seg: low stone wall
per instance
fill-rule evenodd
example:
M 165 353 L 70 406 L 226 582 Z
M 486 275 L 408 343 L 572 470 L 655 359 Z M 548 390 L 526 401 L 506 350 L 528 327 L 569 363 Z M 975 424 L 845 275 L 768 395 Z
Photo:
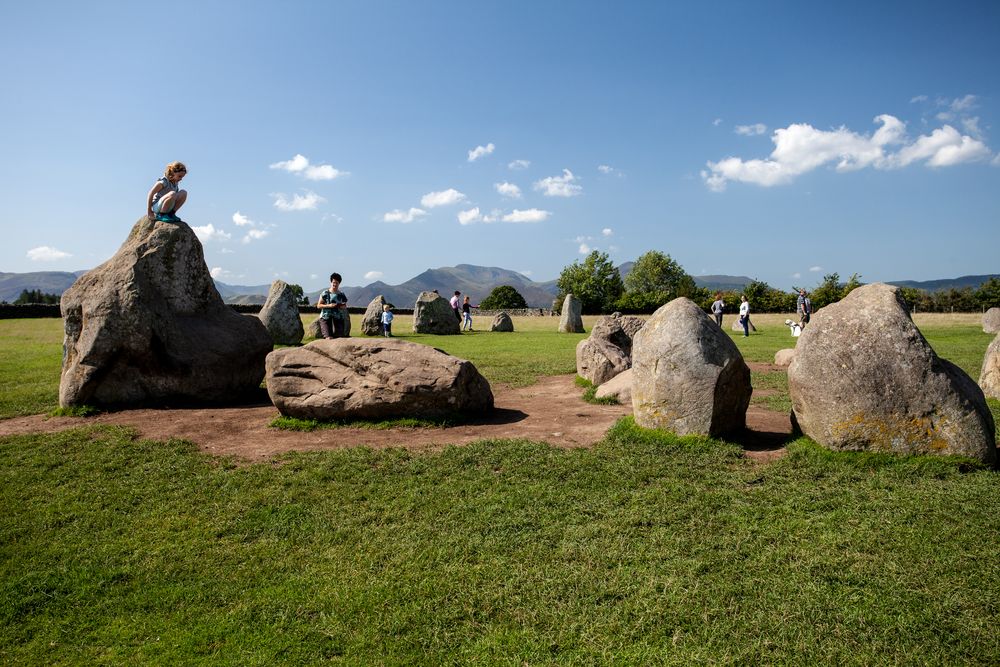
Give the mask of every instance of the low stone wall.
M 492 317 L 502 312 L 505 312 L 512 317 L 519 316 L 551 316 L 555 314 L 549 309 L 538 308 L 516 309 L 484 310 L 473 308 L 471 313 L 475 316 L 488 317 Z

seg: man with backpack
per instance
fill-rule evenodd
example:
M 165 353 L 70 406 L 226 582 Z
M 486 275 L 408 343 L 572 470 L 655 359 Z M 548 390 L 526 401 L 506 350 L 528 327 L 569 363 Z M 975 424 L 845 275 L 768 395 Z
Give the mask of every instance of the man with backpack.
M 806 291 L 804 289 L 800 289 L 797 301 L 797 312 L 799 315 L 799 321 L 800 327 L 804 329 L 805 325 L 809 322 L 811 311 L 811 303 L 806 295 Z

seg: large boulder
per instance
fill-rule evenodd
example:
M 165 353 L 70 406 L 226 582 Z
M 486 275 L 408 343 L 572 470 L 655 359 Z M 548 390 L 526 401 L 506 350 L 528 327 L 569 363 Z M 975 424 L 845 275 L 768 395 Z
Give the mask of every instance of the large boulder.
M 997 335 L 988 347 L 982 366 L 979 384 L 986 396 L 991 398 L 1000 399 L 1000 335 Z
M 968 456 L 992 463 L 996 456 L 994 423 L 981 389 L 966 373 L 953 364 L 938 357 L 912 321 L 898 287 L 877 283 L 855 289 L 844 299 L 818 310 L 800 336 L 788 374 L 793 416 L 802 432 L 825 447 L 837 450 L 861 450 L 910 454 L 950 454 Z
M 457 412 L 484 412 L 493 409 L 493 395 L 489 384 L 472 363 L 446 354 L 429 346 L 393 339 L 340 338 L 314 341 L 302 347 L 282 348 L 267 355 L 267 390 L 274 404 L 283 415 L 300 418 L 325 420 L 343 418 L 379 419 L 393 417 L 441 417 Z
M 415 333 L 453 335 L 460 335 L 460 323 L 450 305 L 449 301 L 435 292 L 423 291 L 418 297 L 415 303 L 413 318 L 413 329 Z
M 633 374 L 633 370 L 629 368 L 599 386 L 595 393 L 595 398 L 604 398 L 613 397 L 617 399 L 620 404 L 632 404 L 631 393 Z
M 111 407 L 169 403 L 228 403 L 257 391 L 264 374 L 264 358 L 273 346 L 271 336 L 257 317 L 240 315 L 222 301 L 205 263 L 201 243 L 188 225 L 182 222 L 152 222 L 143 215 L 133 227 L 127 239 L 111 259 L 80 277 L 62 296 L 61 306 L 65 332 L 59 400 L 61 406 L 92 405 Z
M 288 284 L 281 280 L 275 280 L 272 284 L 266 301 L 258 315 L 258 317 L 267 329 L 275 344 L 294 345 L 301 343 L 304 333 L 304 329 L 299 312 L 297 297 Z
M 600 386 L 631 366 L 631 358 L 634 334 L 641 329 L 645 322 L 641 317 L 614 315 L 601 318 L 594 326 L 589 337 L 579 342 L 576 349 L 577 374 Z
M 514 332 L 514 327 L 512 319 L 508 313 L 504 312 L 501 312 L 494 316 L 490 327 L 490 331 L 497 332 Z
M 377 295 L 367 306 L 362 322 L 362 334 L 369 336 L 383 336 L 383 332 L 381 319 L 384 311 L 384 307 L 387 303 L 383 295 Z
M 562 305 L 560 321 L 558 327 L 558 331 L 564 333 L 584 333 L 582 317 L 582 302 L 571 294 L 567 294 Z
M 681 435 L 700 434 L 715 436 L 745 428 L 746 412 L 751 397 L 750 371 L 735 344 L 697 304 L 682 296 L 662 306 L 653 314 L 634 338 L 632 360 L 632 404 L 636 422 L 643 427 L 669 429 Z
M 986 311 L 983 316 L 983 330 L 987 333 L 1000 333 L 1000 308 L 994 307 Z

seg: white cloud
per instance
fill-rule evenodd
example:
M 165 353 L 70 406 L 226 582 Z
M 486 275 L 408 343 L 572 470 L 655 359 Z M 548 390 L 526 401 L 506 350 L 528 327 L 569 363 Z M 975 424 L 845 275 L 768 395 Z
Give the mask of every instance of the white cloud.
M 191 227 L 201 242 L 214 241 L 226 241 L 231 238 L 231 234 L 220 229 L 216 229 L 212 223 L 202 226 L 193 226 Z
M 383 272 L 379 271 L 370 271 L 364 274 L 364 278 L 367 280 L 378 280 L 383 276 Z
M 529 277 L 533 275 L 533 272 L 530 270 L 520 270 L 519 273 L 525 276 Z
M 610 174 L 614 172 L 614 168 L 608 165 L 603 164 L 598 166 L 598 170 L 602 173 L 606 174 Z
M 342 171 L 335 168 L 330 165 L 311 165 L 309 159 L 300 154 L 296 154 L 292 159 L 271 164 L 269 168 L 287 171 L 291 173 L 300 174 L 308 180 L 320 181 L 327 180 L 333 180 L 339 177 L 347 175 L 349 172 Z
M 270 196 L 275 197 L 274 206 L 280 210 L 289 211 L 315 210 L 319 203 L 325 202 L 326 199 L 311 191 L 306 191 L 305 195 L 294 194 L 290 201 L 284 193 L 275 193 Z
M 797 272 L 796 272 L 791 275 L 791 276 L 793 279 L 797 279 L 801 278 L 801 273 Z
M 515 209 L 510 213 L 503 216 L 502 219 L 504 222 L 517 223 L 533 223 L 545 221 L 551 214 L 551 212 L 533 208 L 532 209 L 522 210 Z
M 723 122 L 723 118 L 716 118 L 712 121 L 713 126 L 718 126 Z
M 239 226 L 253 226 L 256 224 L 246 216 L 237 211 L 233 214 L 232 219 L 233 223 Z
M 928 96 L 926 95 L 918 95 L 911 98 L 910 103 L 926 102 L 928 100 Z
M 478 145 L 475 149 L 468 151 L 468 161 L 473 162 L 486 155 L 493 153 L 495 149 L 495 145 L 493 143 L 489 143 L 485 146 Z
M 965 130 L 970 135 L 978 139 L 983 138 L 983 133 L 979 125 L 979 117 L 962 118 L 962 125 Z
M 818 266 L 813 266 L 809 268 L 810 273 L 811 272 L 819 272 L 823 270 L 822 267 L 817 265 Z
M 739 125 L 735 127 L 735 133 L 744 136 L 755 136 L 764 134 L 767 130 L 767 126 L 761 123 L 757 123 L 752 125 Z
M 482 220 L 482 216 L 478 207 L 461 211 L 457 214 L 457 219 L 461 225 L 468 225 Z
M 582 187 L 574 182 L 578 180 L 569 169 L 563 169 L 563 176 L 557 176 L 547 177 L 534 183 L 534 189 L 541 192 L 546 196 L 572 197 L 582 193 Z
M 212 267 L 210 270 L 210 274 L 213 279 L 219 279 L 230 275 L 230 272 L 226 270 L 221 267 Z
M 433 208 L 443 206 L 456 204 L 465 200 L 466 196 L 462 193 L 452 188 L 443 191 L 426 193 L 421 199 L 421 205 L 427 208 Z
M 383 222 L 397 222 L 405 224 L 411 223 L 418 218 L 427 215 L 427 212 L 418 208 L 411 208 L 407 211 L 405 211 L 398 209 L 385 213 L 383 217 Z
M 522 195 L 521 189 L 515 184 L 507 182 L 495 183 L 494 186 L 495 190 L 504 197 L 520 199 Z
M 993 166 L 1000 166 L 1000 153 L 997 153 L 991 161 L 990 164 Z
M 32 261 L 55 261 L 72 257 L 72 254 L 59 250 L 53 247 L 45 246 L 40 246 L 27 251 L 26 256 Z
M 584 255 L 588 255 L 591 251 L 591 247 L 585 243 L 581 243 L 578 248 L 579 254 Z
M 728 181 L 738 181 L 767 187 L 789 183 L 799 176 L 829 163 L 834 163 L 836 172 L 846 172 L 871 167 L 878 169 L 900 168 L 924 159 L 929 167 L 946 166 L 988 158 L 992 153 L 983 143 L 968 136 L 963 136 L 950 126 L 940 128 L 911 142 L 906 136 L 904 123 L 891 115 L 883 114 L 874 119 L 881 126 L 870 136 L 858 134 L 843 127 L 831 131 L 819 130 L 807 124 L 795 124 L 775 130 L 772 137 L 775 147 L 769 158 L 744 160 L 738 157 L 729 157 L 716 162 L 707 162 L 708 169 L 700 172 L 705 183 L 712 191 L 723 191 Z
M 494 223 L 500 221 L 502 217 L 503 213 L 501 209 L 492 209 L 489 214 L 484 214 L 482 218 L 482 222 L 487 223 Z
M 247 233 L 242 239 L 242 243 L 247 244 L 255 240 L 259 240 L 269 235 L 270 232 L 266 230 L 256 229 L 250 229 Z
M 963 97 L 952 100 L 949 104 L 949 108 L 953 111 L 957 113 L 975 108 L 976 108 L 976 104 L 977 96 L 969 94 Z
M 529 168 L 532 162 L 522 159 L 517 159 L 508 163 L 508 169 L 513 170 L 523 170 Z
M 612 236 L 614 231 L 610 228 L 604 228 L 601 232 L 603 236 L 608 237 Z
M 218 251 L 222 254 L 235 254 L 235 251 L 225 247 Z

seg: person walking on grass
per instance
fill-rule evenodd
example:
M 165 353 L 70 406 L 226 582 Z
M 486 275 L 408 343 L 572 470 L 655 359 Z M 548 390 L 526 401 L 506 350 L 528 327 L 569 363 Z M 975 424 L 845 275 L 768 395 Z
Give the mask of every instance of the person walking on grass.
M 181 222 L 180 218 L 176 214 L 186 201 L 188 191 L 179 189 L 179 183 L 185 176 L 187 172 L 185 165 L 178 160 L 167 165 L 163 176 L 154 183 L 147 196 L 147 217 L 152 221 Z
M 716 292 L 716 299 L 711 306 L 711 310 L 718 326 L 722 327 L 724 304 L 721 292 Z
M 463 330 L 472 331 L 472 322 L 471 309 L 480 307 L 477 305 L 471 305 L 469 296 L 465 296 L 462 306 L 462 310 L 464 317 Z
M 330 288 L 322 292 L 317 302 L 317 306 L 320 310 L 320 329 L 322 337 L 326 339 L 345 337 L 347 298 L 339 289 L 342 278 L 339 273 L 334 272 L 330 276 Z
M 749 337 L 750 313 L 750 305 L 745 295 L 741 295 L 741 302 L 739 310 L 739 320 L 744 332 L 744 337 Z

